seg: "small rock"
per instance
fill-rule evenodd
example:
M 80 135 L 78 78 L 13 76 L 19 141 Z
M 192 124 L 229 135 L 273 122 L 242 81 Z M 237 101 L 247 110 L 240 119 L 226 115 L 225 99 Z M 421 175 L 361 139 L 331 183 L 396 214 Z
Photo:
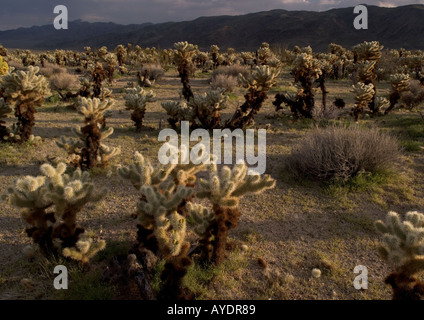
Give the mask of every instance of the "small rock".
M 244 244 L 241 246 L 242 251 L 247 251 L 248 250 L 248 246 Z
M 312 276 L 315 278 L 319 278 L 321 275 L 321 271 L 320 269 L 314 268 L 312 271 Z
M 260 257 L 257 259 L 258 264 L 264 269 L 265 269 L 269 266 L 268 265 L 264 259 Z

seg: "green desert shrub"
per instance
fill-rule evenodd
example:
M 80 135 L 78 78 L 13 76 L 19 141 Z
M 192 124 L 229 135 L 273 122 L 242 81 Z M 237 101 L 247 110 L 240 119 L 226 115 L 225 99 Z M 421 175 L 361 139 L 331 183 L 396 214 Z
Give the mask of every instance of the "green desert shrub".
M 288 164 L 289 168 L 306 177 L 323 181 L 336 180 L 346 181 L 350 178 L 354 177 L 361 173 L 375 173 L 390 169 L 400 156 L 399 146 L 397 141 L 394 137 L 380 132 L 377 128 L 365 129 L 358 126 L 343 127 L 335 126 L 331 126 L 326 128 L 317 128 L 308 133 L 294 150 L 288 160 Z

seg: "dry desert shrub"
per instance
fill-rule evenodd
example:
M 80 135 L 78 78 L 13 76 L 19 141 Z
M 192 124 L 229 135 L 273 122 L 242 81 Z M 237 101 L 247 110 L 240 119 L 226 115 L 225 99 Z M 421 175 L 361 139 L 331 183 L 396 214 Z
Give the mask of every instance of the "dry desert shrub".
M 399 147 L 396 138 L 381 132 L 376 128 L 366 129 L 355 126 L 345 127 L 331 126 L 326 128 L 317 128 L 308 133 L 294 150 L 288 161 L 289 168 L 294 170 L 300 174 L 307 177 L 320 180 L 341 180 L 345 181 L 354 176 L 362 172 L 373 173 L 388 169 L 397 161 L 400 155 Z
M 141 70 L 141 75 L 144 77 L 146 75 L 146 71 L 148 71 L 148 76 L 150 81 L 154 81 L 152 80 L 158 81 L 164 76 L 165 72 L 165 70 L 158 64 L 144 64 Z
M 250 72 L 250 68 L 248 66 L 244 66 L 237 64 L 233 64 L 235 65 L 220 67 L 213 72 L 212 77 L 212 82 L 218 75 L 222 75 L 231 76 L 237 78 L 240 73 L 245 77 L 247 77 L 248 76 Z
M 410 90 L 405 92 L 401 92 L 401 98 L 407 108 L 412 109 L 416 108 L 417 107 L 424 102 L 424 88 L 419 81 L 415 80 L 411 80 L 410 83 Z
M 235 87 L 236 87 L 238 83 L 237 81 L 237 77 L 236 77 L 229 75 L 222 74 L 218 74 L 217 76 L 213 78 L 211 83 L 211 87 L 214 91 L 220 88 L 225 90 L 227 92 L 232 92 Z
M 44 67 L 40 68 L 40 72 L 39 73 L 47 77 L 50 77 L 56 74 L 66 73 L 67 72 L 65 68 L 59 66 L 51 63 L 46 62 L 44 65 Z
M 50 84 L 52 89 L 57 90 L 66 90 L 79 87 L 80 84 L 78 79 L 77 76 L 71 74 L 65 73 L 58 73 L 53 75 L 50 79 Z

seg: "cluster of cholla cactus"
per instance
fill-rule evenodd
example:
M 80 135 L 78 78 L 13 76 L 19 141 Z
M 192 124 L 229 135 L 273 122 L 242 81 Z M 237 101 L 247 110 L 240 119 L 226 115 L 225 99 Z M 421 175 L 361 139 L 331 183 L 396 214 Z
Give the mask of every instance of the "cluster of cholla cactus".
M 221 89 L 211 90 L 203 94 L 195 95 L 190 99 L 188 103 L 171 101 L 162 103 L 162 106 L 170 117 L 168 120 L 169 124 L 174 128 L 182 121 L 189 121 L 192 129 L 198 128 L 211 129 L 215 129 L 221 127 L 221 116 L 220 111 L 226 108 L 227 97 L 225 94 L 225 90 Z
M 347 74 L 347 70 L 353 63 L 353 53 L 345 48 L 337 44 L 332 43 L 329 45 L 330 63 L 332 67 L 332 71 L 329 74 L 330 77 L 337 80 L 341 77 L 345 77 L 348 73 Z
M 382 55 L 381 51 L 384 47 L 380 45 L 378 41 L 366 42 L 366 41 L 354 47 L 354 62 L 356 63 L 357 71 L 357 82 L 363 83 L 365 85 L 371 85 L 373 90 L 373 94 L 371 99 L 367 103 L 370 110 L 372 114 L 376 114 L 378 111 L 375 104 L 376 90 L 375 81 L 377 77 L 376 72 L 376 64 L 380 59 Z M 357 119 L 355 114 L 356 121 Z
M 181 150 L 172 156 L 182 157 L 178 165 L 173 157 L 167 165 L 159 164 L 155 167 L 139 153 L 135 153 L 135 163 L 118 171 L 123 178 L 128 179 L 141 194 L 140 200 L 137 204 L 137 212 L 140 224 L 138 226 L 138 246 L 149 250 L 166 261 L 164 270 L 161 276 L 163 283 L 162 288 L 158 295 L 158 299 L 185 299 L 191 297 L 183 288 L 183 279 L 187 272 L 187 267 L 194 262 L 189 252 L 201 252 L 200 259 L 202 263 L 221 263 L 225 256 L 225 248 L 229 230 L 236 227 L 241 213 L 238 208 L 240 199 L 248 193 L 257 193 L 275 186 L 275 181 L 269 176 L 247 175 L 248 169 L 244 163 L 236 164 L 233 169 L 224 166 L 219 173 L 216 164 L 208 165 L 209 180 L 197 179 L 196 175 L 206 169 L 205 161 L 210 155 L 205 152 L 197 155 L 197 159 L 189 159 L 189 150 Z M 186 236 L 189 225 L 200 238 L 198 250 L 192 250 Z M 212 208 L 208 208 L 193 202 L 195 198 L 210 200 Z
M 134 121 L 137 132 L 142 128 L 142 124 L 146 110 L 147 103 L 154 101 L 155 94 L 151 91 L 147 91 L 140 87 L 135 88 L 130 88 L 126 90 L 127 94 L 124 96 L 126 109 L 129 110 L 133 110 L 131 116 L 131 120 Z
M 298 91 L 296 95 L 282 94 L 280 93 L 275 96 L 275 100 L 273 103 L 276 107 L 277 112 L 281 108 L 281 104 L 284 103 L 290 107 L 296 118 L 302 116 L 306 118 L 312 118 L 315 104 L 313 89 L 313 85 L 314 81 L 318 80 L 322 74 L 322 67 L 320 61 L 313 56 L 311 47 L 302 48 L 302 52 L 298 53 L 294 61 L 294 67 L 292 71 L 295 81 L 300 83 L 301 87 Z
M 113 128 L 102 129 L 105 119 L 105 112 L 112 108 L 113 102 L 109 100 L 101 101 L 96 98 L 81 98 L 78 112 L 85 116 L 85 126 L 77 129 L 72 129 L 77 138 L 70 138 L 62 137 L 56 144 L 67 151 L 69 156 L 67 162 L 82 169 L 89 169 L 99 166 L 105 167 L 108 163 L 109 159 L 121 153 L 120 147 L 109 147 L 102 142 L 114 132 Z
M 424 282 L 419 279 L 419 275 L 424 271 L 424 214 L 417 212 L 408 212 L 402 222 L 397 212 L 389 212 L 387 216 L 386 222 L 380 221 L 375 222 L 376 228 L 383 236 L 384 245 L 380 249 L 380 254 L 395 270 L 385 278 L 385 283 L 391 285 L 393 290 L 393 300 L 421 300 L 424 296 Z
M 224 125 L 228 128 L 244 128 L 254 124 L 254 117 L 260 110 L 264 102 L 267 98 L 267 93 L 271 87 L 273 87 L 276 83 L 277 79 L 281 72 L 281 68 L 275 68 L 266 65 L 255 67 L 246 79 L 243 75 L 239 74 L 239 81 L 248 91 L 246 95 L 244 104 L 238 108 L 230 120 Z
M 85 263 L 96 253 L 105 247 L 105 242 L 101 241 L 94 243 L 90 240 L 81 236 L 85 229 L 77 225 L 77 215 L 87 203 L 100 201 L 104 197 L 106 190 L 98 190 L 90 180 L 90 175 L 86 172 L 82 173 L 78 168 L 73 174 L 65 174 L 67 166 L 63 163 L 59 163 L 56 168 L 47 163 L 40 166 L 41 176 L 26 176 L 16 180 L 3 197 L 10 204 L 22 209 L 22 217 L 31 227 L 25 229 L 28 236 L 32 238 L 34 243 L 38 244 L 40 251 L 47 256 L 62 254 Z
M 196 165 L 192 164 L 182 165 L 171 164 L 165 165 L 160 164 L 155 167 L 139 153 L 135 153 L 135 164 L 119 169 L 119 173 L 123 178 L 128 179 L 141 194 L 141 199 L 136 206 L 139 219 L 138 232 L 138 239 L 139 245 L 151 251 L 166 261 L 165 268 L 161 276 L 164 284 L 158 295 L 159 299 L 185 299 L 189 298 L 183 288 L 182 280 L 187 272 L 187 267 L 192 264 L 192 260 L 188 255 L 190 243 L 185 240 L 186 234 L 186 221 L 184 211 L 185 204 L 193 195 L 194 191 L 193 187 L 196 179 L 195 174 L 204 168 L 202 164 Z M 184 155 L 189 156 L 187 151 Z
M 37 75 L 39 68 L 30 66 L 27 71 L 18 71 L 4 75 L 0 80 L 0 91 L 3 97 L 8 104 L 14 106 L 15 115 L 18 119 L 17 126 L 17 130 L 20 137 L 20 141 L 24 142 L 29 140 L 32 135 L 32 131 L 35 121 L 36 106 L 40 106 L 44 101 L 44 99 L 50 95 L 49 83 L 44 76 Z
M 390 102 L 390 106 L 386 109 L 384 113 L 387 114 L 394 108 L 397 103 L 401 98 L 401 94 L 410 90 L 410 78 L 408 74 L 395 74 L 390 77 L 391 82 L 391 86 L 392 88 L 389 97 Z
M 190 77 L 190 72 L 192 64 L 192 59 L 198 49 L 197 46 L 190 44 L 187 42 L 179 42 L 174 44 L 175 49 L 174 51 L 174 55 L 173 59 L 177 66 L 179 75 L 183 85 L 182 94 L 184 98 L 188 101 L 193 97 L 193 93 L 191 89 L 189 77 Z

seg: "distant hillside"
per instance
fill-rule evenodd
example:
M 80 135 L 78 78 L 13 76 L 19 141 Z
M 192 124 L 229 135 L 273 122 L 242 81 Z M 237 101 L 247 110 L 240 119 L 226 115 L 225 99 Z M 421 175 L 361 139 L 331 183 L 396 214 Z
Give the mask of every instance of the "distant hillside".
M 171 48 L 174 42 L 186 40 L 197 45 L 202 49 L 208 49 L 212 43 L 223 49 L 231 47 L 241 50 L 255 50 L 263 42 L 290 48 L 296 45 L 302 46 L 309 45 L 316 51 L 326 50 L 329 44 L 333 42 L 349 47 L 366 40 L 378 40 L 384 45 L 389 48 L 424 49 L 424 5 L 409 5 L 395 8 L 387 8 L 368 6 L 369 16 L 369 30 L 355 30 L 353 26 L 354 15 L 353 8 L 335 9 L 323 12 L 274 10 L 237 16 L 202 17 L 192 21 L 163 23 L 159 24 L 120 25 L 112 23 L 89 23 L 78 20 L 69 23 L 69 29 L 57 31 L 52 25 L 4 31 L 0 32 L 0 45 L 11 48 L 46 49 L 67 49 L 82 50 L 84 46 L 99 47 L 104 45 L 113 49 L 116 45 L 131 43 L 150 47 Z

